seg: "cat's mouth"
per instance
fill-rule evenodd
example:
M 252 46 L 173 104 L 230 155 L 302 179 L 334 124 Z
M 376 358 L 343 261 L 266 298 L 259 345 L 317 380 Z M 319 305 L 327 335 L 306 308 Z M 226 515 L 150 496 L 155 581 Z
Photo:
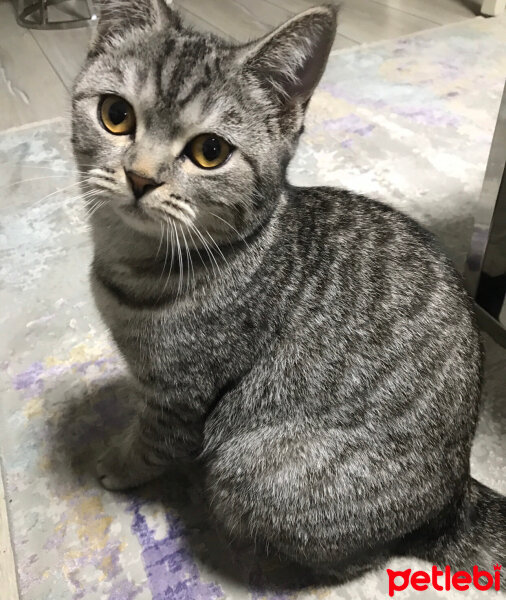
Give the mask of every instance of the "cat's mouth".
M 122 211 L 130 216 L 133 216 L 142 220 L 156 220 L 146 212 L 140 205 L 136 204 L 130 204 L 128 205 L 124 205 L 120 207 Z
M 165 207 L 162 209 L 155 206 L 146 206 L 141 203 L 135 203 L 118 206 L 120 215 L 125 222 L 135 229 L 141 229 L 142 231 L 159 232 L 160 226 L 172 224 L 176 226 L 191 226 L 191 217 L 172 207 L 170 209 Z
M 160 219 L 151 214 L 143 207 L 137 204 L 131 203 L 127 204 L 117 205 L 114 208 L 115 212 L 126 225 L 135 230 L 145 234 L 152 235 L 158 234 L 160 230 Z

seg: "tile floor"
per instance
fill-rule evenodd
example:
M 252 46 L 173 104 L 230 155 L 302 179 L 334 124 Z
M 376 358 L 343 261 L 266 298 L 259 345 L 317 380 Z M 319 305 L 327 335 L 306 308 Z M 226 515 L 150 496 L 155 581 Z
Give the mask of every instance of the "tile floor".
M 91 30 L 87 28 L 45 31 L 23 29 L 16 24 L 14 6 L 8 0 L 0 0 L 0 130 L 63 115 L 68 109 L 70 88 L 84 56 Z M 345 0 L 341 10 L 339 29 L 334 48 L 339 49 L 397 37 L 473 17 L 480 12 L 480 0 Z M 174 0 L 186 20 L 197 28 L 209 30 L 232 39 L 243 41 L 259 36 L 297 12 L 316 4 L 317 0 Z

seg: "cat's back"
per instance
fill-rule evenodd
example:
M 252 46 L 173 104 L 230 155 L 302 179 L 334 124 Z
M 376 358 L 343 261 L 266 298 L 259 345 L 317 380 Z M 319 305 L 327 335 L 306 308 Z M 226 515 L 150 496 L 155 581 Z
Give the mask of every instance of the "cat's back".
M 381 202 L 339 188 L 323 187 L 290 187 L 288 194 L 288 205 L 285 217 L 295 232 L 294 241 L 298 258 L 312 277 L 334 293 L 336 298 L 342 298 L 368 313 L 379 315 L 382 309 L 399 309 L 398 318 L 413 318 L 418 315 L 447 307 L 442 317 L 452 321 L 451 311 L 458 311 L 460 319 L 474 329 L 471 301 L 463 287 L 461 277 L 432 234 L 408 216 Z
M 481 383 L 481 347 L 471 303 L 463 287 L 460 276 L 430 234 L 410 218 L 378 202 L 337 188 L 288 188 L 286 206 L 279 227 L 284 240 L 269 257 L 270 281 L 281 301 L 268 303 L 270 313 L 283 310 L 270 346 L 259 353 L 258 360 L 239 387 L 216 408 L 206 430 L 214 445 L 241 431 L 261 430 L 266 421 L 283 431 L 293 425 L 330 446 L 361 448 L 363 455 L 379 453 L 395 459 L 401 448 L 413 463 L 438 462 L 446 455 L 445 444 L 470 443 L 478 414 Z M 456 477 L 460 477 L 466 459 L 464 450 L 454 458 Z M 331 429 L 333 441 L 323 442 L 318 435 Z
M 467 387 L 473 390 L 469 397 L 470 406 L 474 406 L 479 395 L 481 367 L 481 347 L 472 304 L 451 261 L 438 246 L 433 236 L 410 218 L 381 203 L 343 190 L 331 188 L 290 188 L 286 228 L 292 227 L 293 237 L 291 248 L 299 277 L 290 318 L 286 321 L 285 339 L 297 338 L 306 365 L 311 364 L 315 372 L 323 362 L 332 373 L 332 382 L 346 397 L 373 396 L 387 382 L 405 397 L 409 397 L 408 387 L 420 395 L 450 396 Z M 384 374 L 381 386 L 377 377 Z

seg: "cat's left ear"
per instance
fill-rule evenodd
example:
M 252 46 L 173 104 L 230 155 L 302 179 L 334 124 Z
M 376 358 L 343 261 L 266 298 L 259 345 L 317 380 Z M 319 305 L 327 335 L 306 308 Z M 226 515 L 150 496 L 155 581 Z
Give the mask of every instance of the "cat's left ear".
M 99 16 L 97 29 L 91 43 L 91 50 L 97 52 L 102 47 L 115 39 L 120 39 L 128 32 L 136 29 L 147 30 L 161 29 L 167 27 L 174 27 L 178 30 L 181 26 L 180 16 L 169 6 L 170 1 L 162 0 L 98 0 L 98 7 Z
M 264 87 L 270 88 L 283 104 L 305 104 L 310 98 L 324 71 L 334 39 L 337 25 L 337 7 L 330 5 L 325 5 L 312 8 L 296 16 L 260 40 L 245 47 L 245 53 L 241 58 L 245 72 L 250 74 Z

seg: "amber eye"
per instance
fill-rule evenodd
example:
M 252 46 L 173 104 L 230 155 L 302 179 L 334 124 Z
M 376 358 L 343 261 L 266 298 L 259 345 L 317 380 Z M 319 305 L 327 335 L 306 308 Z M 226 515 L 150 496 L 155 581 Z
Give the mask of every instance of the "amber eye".
M 125 135 L 133 132 L 136 124 L 135 115 L 133 108 L 126 100 L 118 96 L 112 95 L 108 95 L 103 98 L 99 107 L 99 112 L 101 120 L 106 130 L 115 135 Z
M 185 150 L 186 155 L 198 166 L 205 169 L 210 169 L 215 168 L 221 165 L 227 160 L 230 155 L 232 150 L 230 145 L 222 138 L 214 134 L 202 134 L 191 140 Z

